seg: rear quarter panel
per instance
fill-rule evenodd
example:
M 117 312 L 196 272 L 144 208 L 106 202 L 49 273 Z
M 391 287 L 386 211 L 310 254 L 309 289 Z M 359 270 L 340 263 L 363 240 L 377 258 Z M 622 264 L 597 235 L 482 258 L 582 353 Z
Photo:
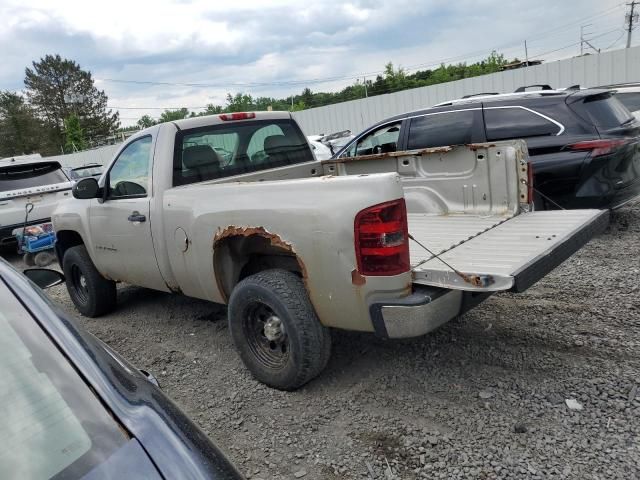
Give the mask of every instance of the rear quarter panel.
M 318 316 L 324 325 L 354 330 L 373 331 L 367 308 L 376 298 L 408 295 L 411 288 L 411 274 L 407 273 L 392 277 L 372 277 L 360 278 L 354 274 L 356 267 L 354 244 L 354 219 L 357 212 L 372 205 L 403 197 L 401 182 L 396 173 L 338 177 L 328 176 L 317 178 L 291 180 L 218 184 L 202 183 L 166 190 L 163 201 L 164 233 L 171 270 L 182 292 L 187 295 L 220 303 L 227 303 L 217 284 L 213 255 L 215 240 L 230 229 L 240 230 L 258 228 L 276 236 L 280 241 L 289 246 L 303 266 L 303 279 Z M 184 229 L 191 243 L 184 254 L 173 239 L 177 228 Z

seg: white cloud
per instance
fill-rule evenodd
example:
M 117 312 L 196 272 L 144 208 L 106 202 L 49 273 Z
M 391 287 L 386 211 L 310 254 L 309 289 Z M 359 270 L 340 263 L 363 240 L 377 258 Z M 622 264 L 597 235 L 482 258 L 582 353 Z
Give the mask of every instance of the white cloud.
M 355 75 L 382 70 L 387 61 L 406 66 L 435 63 L 450 58 L 470 61 L 486 57 L 495 46 L 508 57 L 524 57 L 523 39 L 529 39 L 529 56 L 544 54 L 546 60 L 577 53 L 577 45 L 551 54 L 546 52 L 579 41 L 580 19 L 594 16 L 586 20 L 595 35 L 622 27 L 625 6 L 614 0 L 583 0 L 579 9 L 574 3 L 540 0 L 536 4 L 495 0 L 471 1 L 366 0 L 301 2 L 292 0 L 178 1 L 129 1 L 92 2 L 73 0 L 0 0 L 0 15 L 5 25 L 0 31 L 3 59 L 0 65 L 0 89 L 21 89 L 25 67 L 46 54 L 57 53 L 77 61 L 92 72 L 114 106 L 200 106 L 209 103 L 223 103 L 227 92 L 246 91 L 256 96 L 287 96 L 308 86 L 315 91 L 327 91 L 349 84 Z M 216 86 L 205 88 L 142 85 L 106 82 L 102 79 L 125 79 L 179 83 L 208 83 Z M 321 83 L 282 85 L 293 80 L 346 77 L 350 79 Z M 121 110 L 122 118 L 136 118 L 145 113 L 157 116 L 158 110 Z M 600 47 L 606 47 L 620 35 L 617 30 L 593 41 Z M 244 87 L 240 84 L 270 83 L 271 85 Z M 123 124 L 135 123 L 124 119 Z

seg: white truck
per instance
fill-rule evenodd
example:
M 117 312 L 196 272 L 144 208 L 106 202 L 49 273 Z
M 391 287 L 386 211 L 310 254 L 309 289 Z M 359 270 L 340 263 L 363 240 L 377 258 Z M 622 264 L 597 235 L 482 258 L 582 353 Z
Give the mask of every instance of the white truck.
M 61 199 L 70 198 L 72 184 L 64 173 L 59 163 L 42 158 L 39 154 L 0 158 L 0 246 L 15 246 L 16 241 L 14 232 L 24 226 L 28 204 L 34 205 L 29 213 L 26 226 L 43 224 L 50 222 L 51 213 Z
M 58 239 L 56 248 L 71 299 L 83 315 L 100 316 L 116 307 L 116 281 L 227 304 L 230 333 L 243 362 L 257 379 L 278 389 L 295 389 L 319 374 L 328 362 L 331 344 L 330 327 L 375 333 L 388 339 L 423 335 L 500 291 L 523 291 L 582 246 L 608 223 L 608 213 L 596 210 L 530 212 L 530 188 L 526 146 L 520 140 L 316 161 L 298 125 L 287 112 L 230 113 L 163 123 L 138 133 L 124 144 L 99 180 L 87 177 L 73 187 L 74 199 L 61 203 L 52 216 Z

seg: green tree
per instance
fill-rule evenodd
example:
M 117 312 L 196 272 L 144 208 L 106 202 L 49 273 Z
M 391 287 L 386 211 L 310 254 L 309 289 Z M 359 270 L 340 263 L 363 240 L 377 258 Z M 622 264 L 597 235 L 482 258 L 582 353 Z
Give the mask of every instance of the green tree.
M 291 111 L 299 111 L 304 110 L 307 108 L 304 102 L 305 101 L 299 101 L 295 103 L 291 109 Z
M 208 104 L 207 103 L 206 108 L 202 114 L 203 115 L 210 115 L 219 114 L 223 113 L 223 108 L 218 105 Z
M 228 93 L 226 99 L 227 104 L 224 110 L 227 112 L 240 112 L 254 110 L 255 108 L 255 104 L 252 96 L 248 94 L 238 93 L 234 96 Z
M 189 116 L 189 110 L 186 108 L 180 108 L 182 109 L 170 110 L 166 110 L 162 113 L 160 117 L 159 122 L 160 123 L 178 120 L 186 118 Z
M 46 142 L 47 137 L 44 126 L 31 107 L 27 104 L 22 96 L 8 91 L 2 91 L 0 95 L 0 157 L 5 157 L 33 153 L 49 154 L 55 152 L 55 148 Z
M 41 118 L 52 133 L 52 140 L 59 145 L 64 144 L 64 120 L 68 118 L 73 114 L 77 115 L 82 121 L 85 134 L 90 137 L 105 136 L 116 130 L 119 125 L 119 116 L 107 108 L 107 97 L 105 93 L 95 87 L 91 73 L 82 69 L 75 61 L 64 59 L 59 55 L 47 55 L 38 62 L 32 62 L 33 68 L 26 67 L 24 81 L 28 100 L 37 114 Z
M 393 64 L 390 62 L 385 65 L 384 76 L 385 80 L 391 91 L 398 91 L 404 89 L 409 88 L 410 85 L 408 81 L 407 76 L 404 70 L 400 67 L 395 71 Z
M 64 121 L 65 131 L 65 150 L 67 153 L 75 151 L 80 151 L 86 149 L 87 144 L 83 130 L 81 126 L 79 117 L 73 113 Z
M 137 122 L 138 128 L 143 129 L 148 128 L 155 125 L 156 123 L 157 122 L 148 115 L 143 115 Z

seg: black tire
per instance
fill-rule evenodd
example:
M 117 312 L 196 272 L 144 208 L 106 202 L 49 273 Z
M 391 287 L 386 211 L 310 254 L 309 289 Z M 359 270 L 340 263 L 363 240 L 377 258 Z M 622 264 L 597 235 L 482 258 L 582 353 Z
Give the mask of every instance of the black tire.
M 282 390 L 294 390 L 305 384 L 318 375 L 325 367 L 329 359 L 331 348 L 331 337 L 328 329 L 320 324 L 302 281 L 296 274 L 280 269 L 271 269 L 249 276 L 237 284 L 232 293 L 229 303 L 228 313 L 231 336 L 243 362 L 256 379 L 272 387 Z
M 84 245 L 70 247 L 65 253 L 63 260 L 63 270 L 66 280 L 67 290 L 78 311 L 86 317 L 97 317 L 105 314 L 115 309 L 116 305 L 116 286 L 115 282 L 104 278 L 96 269 Z
M 36 265 L 34 257 L 34 254 L 30 252 L 26 252 L 23 256 L 23 261 L 27 267 L 33 267 Z
M 55 257 L 52 252 L 46 251 L 43 251 L 36 253 L 34 259 L 35 265 L 42 268 L 51 265 L 55 261 Z

